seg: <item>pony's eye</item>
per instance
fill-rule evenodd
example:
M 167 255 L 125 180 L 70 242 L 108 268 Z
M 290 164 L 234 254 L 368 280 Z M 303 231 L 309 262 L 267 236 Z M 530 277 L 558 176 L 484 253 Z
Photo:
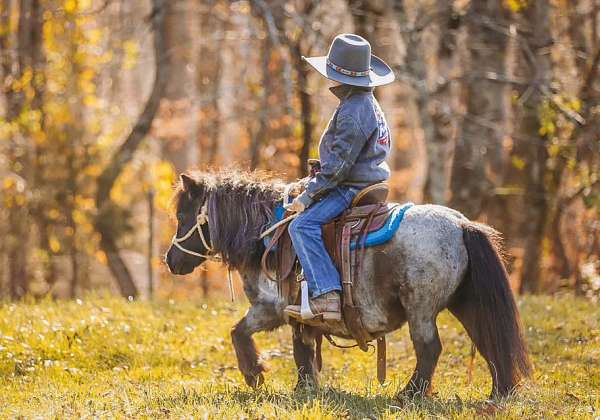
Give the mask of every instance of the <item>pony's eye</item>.
M 184 217 L 184 213 L 180 212 L 178 212 L 176 216 L 178 220 L 182 220 Z

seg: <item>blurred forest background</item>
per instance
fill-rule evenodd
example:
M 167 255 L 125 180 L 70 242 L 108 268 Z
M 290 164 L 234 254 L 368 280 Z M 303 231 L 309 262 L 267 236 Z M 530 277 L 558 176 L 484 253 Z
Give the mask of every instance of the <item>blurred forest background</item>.
M 376 91 L 393 132 L 393 200 L 443 203 L 504 232 L 511 281 L 515 290 L 532 293 L 568 290 L 597 299 L 600 288 L 600 0 L 347 0 L 176 0 L 0 0 L 0 296 L 5 299 L 32 296 L 76 297 L 92 290 L 108 290 L 125 296 L 170 298 L 223 293 L 227 286 L 225 270 L 215 263 L 184 278 L 170 275 L 161 261 L 175 227 L 169 213 L 169 201 L 178 173 L 190 168 L 228 166 L 269 170 L 290 181 L 305 174 L 305 160 L 316 155 L 319 137 L 338 101 L 327 90 L 328 82 L 302 62 L 301 55 L 324 55 L 334 35 L 344 32 L 360 33 L 372 43 L 374 52 L 393 66 L 398 82 Z

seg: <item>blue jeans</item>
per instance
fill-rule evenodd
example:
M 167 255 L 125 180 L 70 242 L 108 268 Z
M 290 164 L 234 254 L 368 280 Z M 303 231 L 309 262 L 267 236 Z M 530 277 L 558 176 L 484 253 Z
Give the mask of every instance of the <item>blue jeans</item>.
M 352 200 L 359 190 L 353 187 L 343 186 L 338 186 L 319 201 L 313 204 L 290 223 L 289 232 L 304 273 L 311 297 L 316 297 L 328 292 L 342 290 L 340 275 L 326 249 L 323 242 L 321 226 L 340 215 L 344 210 L 350 207 Z

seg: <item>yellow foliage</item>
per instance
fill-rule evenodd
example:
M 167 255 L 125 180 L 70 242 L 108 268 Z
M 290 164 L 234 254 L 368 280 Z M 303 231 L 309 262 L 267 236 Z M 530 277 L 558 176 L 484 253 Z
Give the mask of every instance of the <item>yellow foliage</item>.
M 79 5 L 79 9 L 83 11 L 90 9 L 92 5 L 92 0 L 79 0 L 78 5 Z
M 83 99 L 83 101 L 84 105 L 91 108 L 96 107 L 97 107 L 99 103 L 98 98 L 94 95 L 85 95 Z
M 101 166 L 97 164 L 90 164 L 85 168 L 84 173 L 89 176 L 93 177 L 97 177 L 101 174 L 102 170 Z
M 87 36 L 87 41 L 92 45 L 97 45 L 101 42 L 104 35 L 102 30 L 98 29 L 92 29 L 88 31 Z
M 540 106 L 538 113 L 539 114 L 540 126 L 538 131 L 541 136 L 545 136 L 550 137 L 555 134 L 556 130 L 555 122 L 557 117 L 557 114 L 553 107 L 548 99 L 545 99 Z
M 523 170 L 525 168 L 526 164 L 525 160 L 517 156 L 513 156 L 511 160 L 513 166 L 519 170 Z
M 90 197 L 86 197 L 81 195 L 76 195 L 75 200 L 76 206 L 84 210 L 92 210 L 94 207 L 94 199 Z
M 558 156 L 558 155 L 560 152 L 560 145 L 556 143 L 553 143 L 548 149 L 549 156 L 554 157 Z
M 124 54 L 123 69 L 128 70 L 132 69 L 135 65 L 138 59 L 140 50 L 138 43 L 132 40 L 124 41 L 122 45 Z
M 79 225 L 85 223 L 87 219 L 86 220 L 85 214 L 81 211 L 77 209 L 76 209 L 72 212 L 72 216 L 75 223 Z
M 26 202 L 26 198 L 23 194 L 19 194 L 15 196 L 15 202 L 18 207 L 24 206 Z
M 87 125 L 87 130 L 91 136 L 97 136 L 102 130 L 102 122 L 100 118 L 91 118 Z
M 59 241 L 55 236 L 51 236 L 49 240 L 49 246 L 52 252 L 56 253 L 60 251 L 61 247 L 61 245 Z
M 581 110 L 581 106 L 582 106 L 581 102 L 579 99 L 575 98 L 567 102 L 566 106 L 571 109 L 577 112 L 578 112 Z
M 505 4 L 510 10 L 514 12 L 518 12 L 524 9 L 528 6 L 528 0 L 505 0 Z
M 152 169 L 152 174 L 154 179 L 152 183 L 155 191 L 155 204 L 160 210 L 168 211 L 169 205 L 173 192 L 173 186 L 177 179 L 177 175 L 174 167 L 169 161 L 161 161 L 156 163 Z
M 32 94 L 27 90 L 31 88 L 31 83 L 33 79 L 33 72 L 31 67 L 27 67 L 23 72 L 22 76 L 18 79 L 17 79 L 12 82 L 11 89 L 16 92 L 20 92 L 24 91 L 29 99 Z
M 98 261 L 102 264 L 107 264 L 107 258 L 104 252 L 98 250 L 95 252 L 95 256 L 97 260 Z
M 65 12 L 70 13 L 75 13 L 77 10 L 77 1 L 75 0 L 66 0 L 64 4 L 64 8 Z
M 52 220 L 57 220 L 60 216 L 60 212 L 56 209 L 50 209 L 48 212 L 48 217 Z
M 43 144 L 46 142 L 47 138 L 46 133 L 43 131 L 40 130 L 33 133 L 33 137 L 34 141 L 38 146 Z
M 84 69 L 79 73 L 79 77 L 80 81 L 90 81 L 94 78 L 96 74 L 94 70 L 90 67 Z
M 132 187 L 140 185 L 138 175 L 132 165 L 127 165 L 117 179 L 110 193 L 111 200 L 122 207 L 127 207 L 132 204 L 132 202 L 135 198 Z

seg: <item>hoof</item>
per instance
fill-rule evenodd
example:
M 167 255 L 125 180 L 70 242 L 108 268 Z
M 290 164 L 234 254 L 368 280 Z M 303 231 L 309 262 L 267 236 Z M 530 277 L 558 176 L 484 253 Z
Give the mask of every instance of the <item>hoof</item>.
M 262 372 L 259 373 L 254 375 L 244 375 L 245 383 L 246 381 L 247 385 L 255 389 L 259 387 L 264 384 L 264 376 Z
M 400 401 L 404 401 L 425 398 L 431 396 L 431 387 L 427 386 L 428 387 L 418 387 L 411 383 L 409 383 L 404 389 L 396 394 L 395 398 Z
M 294 389 L 294 392 L 310 391 L 318 389 L 319 385 L 317 381 L 313 379 L 303 378 L 305 379 L 299 379 Z
M 491 400 L 488 400 L 476 407 L 476 412 L 478 416 L 485 416 L 489 417 L 494 416 L 497 414 L 500 409 L 500 407 L 495 403 Z

